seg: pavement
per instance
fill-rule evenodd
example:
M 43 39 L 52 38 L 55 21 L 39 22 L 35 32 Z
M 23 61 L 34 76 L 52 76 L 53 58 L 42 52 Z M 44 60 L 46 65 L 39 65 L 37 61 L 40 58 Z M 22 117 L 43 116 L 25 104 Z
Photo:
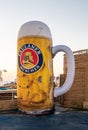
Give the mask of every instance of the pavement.
M 53 114 L 46 115 L 40 116 L 31 116 L 19 113 L 18 110 L 12 111 L 8 111 L 0 113 L 0 130 L 88 130 L 88 113 L 87 111 L 83 111 L 69 110 L 68 108 L 58 107 L 59 106 L 55 107 L 55 110 Z

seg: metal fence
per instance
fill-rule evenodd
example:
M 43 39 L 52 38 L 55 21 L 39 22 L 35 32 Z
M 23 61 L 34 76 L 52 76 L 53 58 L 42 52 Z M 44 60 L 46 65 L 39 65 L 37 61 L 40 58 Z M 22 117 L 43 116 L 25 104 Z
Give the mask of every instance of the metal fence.
M 9 90 L 0 90 L 0 101 L 3 100 L 13 100 L 17 98 L 17 89 L 11 89 Z

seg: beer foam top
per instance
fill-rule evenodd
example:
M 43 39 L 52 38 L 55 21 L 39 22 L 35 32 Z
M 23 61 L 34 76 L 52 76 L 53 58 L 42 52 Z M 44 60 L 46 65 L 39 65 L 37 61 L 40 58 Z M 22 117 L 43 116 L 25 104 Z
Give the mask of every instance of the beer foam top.
M 19 39 L 26 36 L 41 36 L 46 37 L 52 39 L 50 30 L 48 26 L 44 23 L 39 21 L 30 21 L 28 22 L 23 24 L 20 29 L 18 35 L 18 39 Z

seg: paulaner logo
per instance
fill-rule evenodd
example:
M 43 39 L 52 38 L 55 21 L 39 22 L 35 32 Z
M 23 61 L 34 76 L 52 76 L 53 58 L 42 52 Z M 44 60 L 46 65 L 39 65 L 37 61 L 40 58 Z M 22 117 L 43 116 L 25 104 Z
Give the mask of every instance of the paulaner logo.
M 24 45 L 20 48 L 20 50 L 18 56 L 18 62 L 20 70 L 25 73 L 33 73 L 39 70 L 41 67 L 43 63 L 43 58 L 41 50 L 36 46 L 30 43 L 31 44 L 28 43 Z

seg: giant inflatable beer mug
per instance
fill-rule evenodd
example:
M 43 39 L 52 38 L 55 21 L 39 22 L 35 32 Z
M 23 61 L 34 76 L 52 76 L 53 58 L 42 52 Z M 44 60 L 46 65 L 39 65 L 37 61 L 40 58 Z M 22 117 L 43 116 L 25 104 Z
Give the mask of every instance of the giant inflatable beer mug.
M 44 114 L 52 111 L 54 106 L 53 97 L 56 97 L 63 94 L 69 90 L 73 82 L 75 70 L 74 63 L 74 57 L 72 51 L 68 47 L 63 45 L 59 45 L 54 47 L 52 45 L 52 38 L 51 33 L 48 27 L 45 23 L 38 21 L 31 21 L 22 25 L 19 31 L 18 36 L 17 56 L 18 61 L 17 62 L 17 89 L 18 105 L 18 109 L 28 114 L 36 114 L 34 115 L 40 114 Z M 52 59 L 56 54 L 56 53 L 60 51 L 62 51 L 66 53 L 68 61 L 68 68 L 66 80 L 64 84 L 60 87 L 54 89 L 53 82 L 54 77 L 53 72 L 53 59 Z M 58 66 L 59 62 L 57 65 Z

